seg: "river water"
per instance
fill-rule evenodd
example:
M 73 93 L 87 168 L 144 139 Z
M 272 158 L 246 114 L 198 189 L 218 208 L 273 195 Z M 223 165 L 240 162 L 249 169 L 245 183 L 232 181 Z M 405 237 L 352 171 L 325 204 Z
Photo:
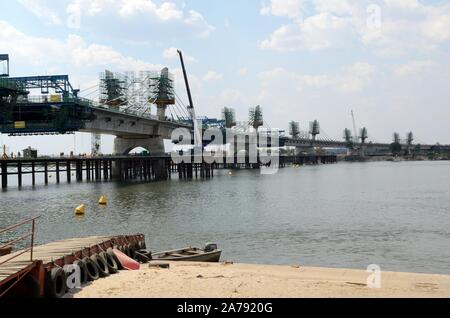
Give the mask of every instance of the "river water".
M 0 192 L 0 228 L 16 223 L 31 216 L 41 215 L 38 224 L 38 243 L 83 236 L 143 233 L 153 251 L 194 245 L 202 246 L 207 242 L 216 242 L 224 250 L 223 259 L 237 262 L 275 264 L 297 264 L 313 266 L 365 269 L 371 264 L 377 264 L 383 270 L 450 274 L 450 162 L 436 162 L 396 162 L 350 163 L 282 169 L 275 175 L 262 175 L 257 171 L 248 170 L 234 171 L 232 176 L 226 171 L 217 171 L 214 179 L 205 181 L 173 181 L 154 183 L 78 183 L 31 187 L 20 190 L 12 186 L 8 191 Z M 87 205 L 87 214 L 83 217 L 74 216 L 74 208 L 82 203 Z M 101 195 L 108 197 L 108 206 L 102 207 L 96 203 Z

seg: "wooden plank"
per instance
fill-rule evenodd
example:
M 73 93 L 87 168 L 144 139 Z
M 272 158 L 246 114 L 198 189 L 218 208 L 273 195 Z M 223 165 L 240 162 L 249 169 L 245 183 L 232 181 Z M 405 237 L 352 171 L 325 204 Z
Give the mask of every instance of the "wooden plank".
M 18 262 L 7 263 L 2 265 L 0 265 L 0 283 L 7 280 L 8 279 L 12 276 L 26 269 L 34 263 L 30 261 L 26 262 L 22 262 L 18 261 Z
M 54 260 L 62 259 L 62 258 L 71 254 L 96 245 L 99 245 L 119 236 L 94 236 L 96 237 L 78 238 L 70 239 L 51 243 L 35 247 L 33 251 L 35 261 L 36 260 L 40 260 L 45 264 L 52 262 Z M 24 254 L 20 255 L 4 264 L 0 266 L 0 284 L 8 279 L 31 266 L 34 262 L 30 261 L 30 256 L 29 252 Z M 20 254 L 21 250 L 16 252 L 0 257 L 0 263 L 12 257 L 12 256 Z

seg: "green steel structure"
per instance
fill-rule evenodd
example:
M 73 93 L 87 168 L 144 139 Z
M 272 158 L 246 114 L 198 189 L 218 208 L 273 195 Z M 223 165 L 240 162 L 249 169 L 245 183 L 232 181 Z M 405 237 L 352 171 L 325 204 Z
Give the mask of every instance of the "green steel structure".
M 17 77 L 6 77 L 0 78 L 0 132 L 11 135 L 20 134 L 30 134 L 53 133 L 63 134 L 76 131 L 83 127 L 84 122 L 90 120 L 94 119 L 93 111 L 90 102 L 77 97 L 78 90 L 74 90 L 70 83 L 67 75 L 55 75 L 51 76 Z M 30 93 L 36 90 L 40 90 L 40 95 L 35 96 L 31 96 Z

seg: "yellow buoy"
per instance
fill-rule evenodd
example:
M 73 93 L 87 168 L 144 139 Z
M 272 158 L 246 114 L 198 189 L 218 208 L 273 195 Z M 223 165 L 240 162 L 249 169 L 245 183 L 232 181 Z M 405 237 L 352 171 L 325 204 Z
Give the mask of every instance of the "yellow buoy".
M 99 204 L 102 205 L 107 205 L 107 200 L 105 196 L 101 196 L 99 200 Z
M 86 212 L 86 206 L 83 204 L 79 206 L 75 209 L 75 215 L 84 215 Z

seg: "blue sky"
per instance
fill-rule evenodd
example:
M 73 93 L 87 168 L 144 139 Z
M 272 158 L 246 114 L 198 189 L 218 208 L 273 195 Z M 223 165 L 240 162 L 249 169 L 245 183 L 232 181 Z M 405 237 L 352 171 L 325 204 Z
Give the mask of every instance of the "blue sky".
M 248 108 L 259 104 L 263 107 L 266 121 L 271 127 L 287 129 L 289 120 L 299 121 L 302 128 L 306 129 L 310 120 L 319 119 L 325 134 L 341 139 L 343 129 L 351 126 L 350 109 L 355 111 L 358 126 L 367 126 L 372 140 L 389 142 L 395 130 L 404 135 L 412 129 L 420 143 L 450 143 L 450 116 L 448 83 L 450 79 L 450 4 L 446 1 L 390 0 L 260 0 L 232 1 L 206 0 L 179 1 L 136 0 L 19 0 L 2 2 L 0 9 L 0 53 L 10 53 L 12 75 L 69 74 L 73 85 L 83 90 L 95 84 L 101 71 L 107 68 L 116 71 L 157 69 L 167 65 L 176 76 L 179 95 L 186 96 L 182 83 L 179 62 L 174 56 L 174 48 L 181 48 L 188 59 L 187 65 L 198 113 L 219 118 L 222 106 L 235 107 L 239 122 L 248 119 Z M 29 138 L 1 136 L 0 143 L 7 143 L 14 152 L 33 144 L 44 153 L 74 150 L 88 152 L 90 136 L 78 133 L 75 138 L 71 136 Z M 103 152 L 111 152 L 112 137 L 105 136 Z M 73 23 L 80 13 L 79 25 Z

